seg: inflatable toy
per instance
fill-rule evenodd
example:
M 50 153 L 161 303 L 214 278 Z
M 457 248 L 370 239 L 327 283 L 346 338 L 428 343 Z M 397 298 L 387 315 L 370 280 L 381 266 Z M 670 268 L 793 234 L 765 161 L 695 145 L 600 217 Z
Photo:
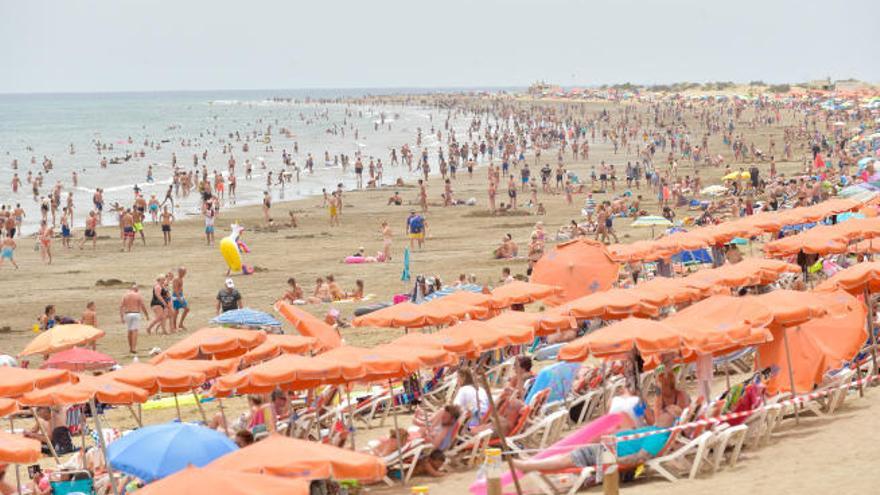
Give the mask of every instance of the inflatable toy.
M 230 273 L 240 272 L 243 274 L 249 274 L 253 273 L 253 267 L 244 264 L 242 260 L 242 254 L 250 253 L 250 248 L 239 238 L 244 228 L 237 224 L 231 224 L 232 231 L 230 235 L 220 240 L 219 247 L 220 251 L 228 267 Z

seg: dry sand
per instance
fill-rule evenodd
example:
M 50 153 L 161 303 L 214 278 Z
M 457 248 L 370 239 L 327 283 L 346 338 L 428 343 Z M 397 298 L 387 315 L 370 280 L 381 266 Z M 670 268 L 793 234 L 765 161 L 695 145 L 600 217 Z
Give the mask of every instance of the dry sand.
M 15 354 L 33 337 L 30 328 L 46 304 L 56 304 L 59 314 L 78 318 L 88 300 L 97 302 L 100 327 L 108 333 L 98 346 L 124 364 L 130 361 L 117 308 L 126 284 L 136 280 L 147 294 L 154 275 L 182 265 L 189 269 L 185 290 L 192 310 L 186 325 L 191 329 L 203 327 L 214 314 L 216 292 L 222 287 L 226 269 L 217 247 L 205 246 L 200 218 L 175 223 L 173 246 L 163 248 L 159 228 L 151 224 L 146 227 L 148 246 L 136 244 L 133 253 L 121 253 L 116 227 L 100 228 L 98 251 L 63 250 L 56 240 L 56 263 L 44 266 L 28 240 L 20 240 L 17 259 L 22 268 L 16 272 L 8 266 L 0 267 L 0 300 L 5 302 L 0 324 L 11 328 L 0 336 L 0 352 Z M 392 294 L 410 290 L 411 284 L 400 282 L 404 224 L 410 206 L 385 206 L 394 188 L 346 194 L 341 227 L 329 227 L 328 215 L 319 198 L 275 204 L 272 216 L 284 223 L 288 210 L 294 210 L 300 223 L 298 228 L 280 227 L 272 232 L 260 226 L 263 218 L 258 208 L 224 209 L 218 219 L 218 239 L 228 234 L 230 223 L 238 222 L 249 228 L 244 238 L 252 250 L 245 261 L 259 268 L 252 276 L 233 276 L 247 306 L 271 312 L 272 302 L 282 295 L 287 277 L 294 277 L 310 292 L 316 277 L 333 273 L 343 288 L 352 289 L 356 279 L 364 279 L 367 293 L 377 294 L 373 302 L 389 300 Z M 880 452 L 869 406 L 879 400 L 875 390 L 864 401 L 851 401 L 833 420 L 809 420 L 797 428 L 786 427 L 766 448 L 748 453 L 738 467 L 705 479 L 673 485 L 657 480 L 633 484 L 623 490 L 632 493 L 743 493 L 827 493 L 836 488 L 844 493 L 876 493 L 875 482 L 880 481 L 873 459 Z M 481 282 L 497 282 L 502 268 L 509 265 L 515 273 L 525 273 L 525 261 L 495 261 L 490 254 L 505 233 L 511 233 L 524 254 L 529 234 L 537 220 L 543 221 L 551 237 L 559 226 L 579 217 L 584 195 L 576 196 L 574 206 L 565 205 L 564 196 L 539 194 L 548 214 L 538 218 L 523 208 L 517 215 L 490 216 L 486 208 L 486 167 L 478 166 L 471 181 L 462 173 L 453 185 L 458 199 L 477 198 L 478 206 L 432 207 L 427 216 L 429 234 L 425 249 L 412 253 L 411 273 L 437 275 L 451 283 L 460 273 L 475 274 Z M 380 222 L 388 219 L 395 233 L 392 262 L 349 266 L 341 261 L 362 246 L 370 253 L 381 249 Z M 384 329 L 348 329 L 343 332 L 348 343 L 367 346 L 391 340 L 401 332 Z M 617 155 L 599 139 L 591 147 L 589 165 L 604 159 L 616 164 L 620 176 L 628 158 L 622 151 Z M 463 493 L 474 477 L 474 472 L 449 475 L 431 493 Z M 764 150 L 771 135 L 782 144 L 782 127 L 743 131 Z M 167 347 L 181 336 L 149 336 L 140 333 L 141 359 L 152 346 Z M 649 236 L 651 231 L 626 229 L 627 219 L 614 223 L 624 243 Z M 111 412 L 109 422 L 119 429 L 134 425 L 124 409 Z M 566 166 L 588 181 L 590 168 L 584 161 L 572 163 L 567 158 Z M 174 409 L 147 413 L 147 422 L 159 422 L 173 418 Z M 733 157 L 717 135 L 709 141 L 714 154 L 720 150 L 730 162 Z M 714 183 L 722 169 L 700 169 L 705 186 Z M 434 203 L 440 202 L 441 180 L 432 178 L 429 196 Z M 657 214 L 656 202 L 643 184 L 644 207 Z M 795 163 L 779 163 L 780 173 L 800 170 L 800 150 Z M 593 111 L 603 108 L 616 109 L 614 104 L 577 103 Z M 348 318 L 359 304 L 334 304 Z M 415 201 L 415 188 L 399 188 L 406 201 Z M 118 287 L 99 287 L 98 282 L 114 279 L 124 282 Z M 231 415 L 243 409 L 242 400 L 230 401 Z M 327 309 L 327 305 L 306 308 L 321 317 Z M 360 432 L 361 439 L 381 434 L 385 429 Z M 185 408 L 186 417 L 196 419 L 195 408 Z M 386 168 L 386 178 L 395 179 L 394 168 Z M 597 202 L 611 195 L 595 195 Z

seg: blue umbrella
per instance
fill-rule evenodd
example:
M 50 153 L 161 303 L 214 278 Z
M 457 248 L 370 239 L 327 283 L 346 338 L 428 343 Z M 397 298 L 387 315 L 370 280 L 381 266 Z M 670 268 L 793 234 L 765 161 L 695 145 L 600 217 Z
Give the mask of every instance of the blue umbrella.
M 411 277 L 410 274 L 410 252 L 409 248 L 405 248 L 404 253 L 403 270 L 401 276 L 401 281 L 409 281 Z
M 108 446 L 108 458 L 111 466 L 115 469 L 138 478 L 148 483 L 171 475 L 191 465 L 199 467 L 203 467 L 217 458 L 237 449 L 236 445 L 223 434 L 205 427 L 188 423 L 168 423 L 141 428 L 126 435 Z
M 263 327 L 267 326 L 276 327 L 280 327 L 281 323 L 270 315 L 264 312 L 247 308 L 235 310 L 225 312 L 210 321 L 217 324 L 244 327 Z

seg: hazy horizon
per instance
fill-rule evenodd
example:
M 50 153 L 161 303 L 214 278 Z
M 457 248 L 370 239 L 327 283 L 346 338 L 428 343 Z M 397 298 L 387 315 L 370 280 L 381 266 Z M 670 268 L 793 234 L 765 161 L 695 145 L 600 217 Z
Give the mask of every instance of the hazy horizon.
M 715 81 L 793 83 L 830 78 L 880 82 L 880 65 L 873 60 L 880 36 L 874 22 L 880 12 L 880 1 L 846 0 L 838 2 L 742 0 L 725 8 L 695 0 L 644 1 L 510 0 L 451 0 L 438 7 L 397 0 L 370 3 L 348 0 L 304 4 L 266 0 L 241 3 L 230 0 L 173 2 L 169 0 L 14 1 L 0 0 L 0 64 L 8 75 L 0 80 L 0 93 L 107 93 L 126 92 L 357 89 L 520 88 L 539 80 L 568 87 L 629 83 L 644 85 Z

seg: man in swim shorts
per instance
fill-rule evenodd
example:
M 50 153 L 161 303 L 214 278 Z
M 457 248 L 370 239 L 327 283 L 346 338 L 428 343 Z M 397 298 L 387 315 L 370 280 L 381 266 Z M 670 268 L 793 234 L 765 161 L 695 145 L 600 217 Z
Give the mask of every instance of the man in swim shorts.
M 130 354 L 136 354 L 137 338 L 141 323 L 141 313 L 143 313 L 145 320 L 149 322 L 149 314 L 144 302 L 143 298 L 139 291 L 137 284 L 132 284 L 131 288 L 123 297 L 120 306 L 120 321 L 126 325 L 127 337 Z
M 134 218 L 131 209 L 126 209 L 120 217 L 120 226 L 122 230 L 123 251 L 131 251 L 135 236 L 134 223 Z
M 177 275 L 173 280 L 172 285 L 172 302 L 174 314 L 171 317 L 176 318 L 180 314 L 180 319 L 176 326 L 178 328 L 185 331 L 184 321 L 190 310 L 188 306 L 188 302 L 185 297 L 183 290 L 184 278 L 186 275 L 187 271 L 185 267 L 182 266 L 178 268 Z

